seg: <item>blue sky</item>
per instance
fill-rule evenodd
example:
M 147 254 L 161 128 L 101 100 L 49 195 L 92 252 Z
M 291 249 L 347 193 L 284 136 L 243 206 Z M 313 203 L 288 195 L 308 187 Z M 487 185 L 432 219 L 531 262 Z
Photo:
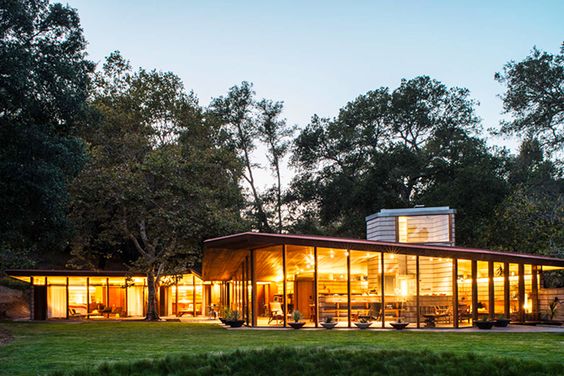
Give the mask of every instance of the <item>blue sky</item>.
M 350 1 L 346 2 L 322 1 L 218 1 L 70 0 L 69 4 L 78 9 L 87 40 L 90 59 L 99 62 L 113 50 L 118 50 L 136 66 L 174 72 L 182 78 L 188 90 L 193 90 L 205 106 L 211 97 L 224 94 L 228 88 L 244 80 L 253 82 L 258 96 L 285 101 L 285 116 L 289 123 L 304 126 L 314 113 L 324 116 L 334 116 L 346 102 L 365 92 L 382 86 L 397 87 L 401 79 L 428 75 L 449 85 L 466 87 L 481 104 L 477 109 L 485 128 L 496 126 L 501 118 L 502 104 L 498 96 L 504 88 L 492 78 L 507 61 L 524 59 L 533 46 L 556 53 L 564 39 L 564 1 Z M 516 145 L 512 140 L 490 140 L 490 144 Z

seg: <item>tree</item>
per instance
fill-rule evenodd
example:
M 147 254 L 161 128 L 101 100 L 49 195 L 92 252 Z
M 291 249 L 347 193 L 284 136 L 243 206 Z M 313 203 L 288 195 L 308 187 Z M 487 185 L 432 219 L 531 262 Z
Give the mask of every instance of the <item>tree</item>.
M 557 163 L 545 157 L 541 143 L 537 140 L 526 140 L 522 142 L 518 155 L 512 156 L 508 162 L 508 181 L 512 191 L 496 206 L 494 219 L 487 233 L 487 239 L 489 244 L 496 248 L 518 252 L 532 253 L 560 257 L 564 257 L 564 180 L 562 176 L 562 170 Z
M 524 138 L 537 138 L 546 147 L 546 151 L 561 150 L 564 146 L 564 43 L 559 53 L 554 55 L 533 48 L 530 55 L 520 62 L 510 61 L 503 67 L 503 72 L 495 74 L 495 79 L 499 82 L 506 85 L 507 90 L 502 97 L 505 112 L 512 115 L 512 120 L 503 122 L 499 133 L 506 135 L 520 135 Z
M 221 123 L 223 128 L 230 137 L 232 146 L 245 166 L 243 177 L 251 192 L 251 208 L 249 217 L 254 219 L 254 227 L 263 232 L 283 232 L 283 195 L 281 183 L 280 166 L 281 162 L 288 150 L 289 139 L 293 133 L 293 129 L 287 126 L 285 120 L 280 119 L 283 108 L 283 103 L 264 99 L 257 101 L 251 84 L 243 81 L 241 85 L 230 88 L 228 94 L 214 99 L 208 109 L 209 115 Z M 276 183 L 265 192 L 260 191 L 255 178 L 255 169 L 262 168 L 253 158 L 253 154 L 259 146 L 265 147 L 270 166 L 276 177 Z
M 124 247 L 132 246 L 136 255 L 129 260 L 132 270 L 146 272 L 148 284 L 147 320 L 158 319 L 155 296 L 162 274 L 178 274 L 199 262 L 203 239 L 242 229 L 243 225 L 240 219 L 242 199 L 238 183 L 241 168 L 236 157 L 226 146 L 227 137 L 222 132 L 218 124 L 205 120 L 203 112 L 192 94 L 186 94 L 179 78 L 173 74 L 141 70 L 133 74 L 128 64 L 117 54 L 112 54 L 98 76 L 92 104 L 100 113 L 100 121 L 86 138 L 90 147 L 91 160 L 77 180 L 73 190 L 73 216 L 77 229 L 73 263 L 93 263 L 92 258 L 119 258 Z
M 0 247 L 5 257 L 0 268 L 11 266 L 23 266 L 35 261 L 50 250 L 61 250 L 68 238 L 69 228 L 66 216 L 68 200 L 68 185 L 83 166 L 85 158 L 83 145 L 75 132 L 83 126 L 88 115 L 86 103 L 89 79 L 94 65 L 85 59 L 85 43 L 77 12 L 72 8 L 59 4 L 51 4 L 46 0 L 23 0 L 18 1 L 3 1 L 0 6 L 0 203 L 3 212 L 0 221 Z
M 281 162 L 288 150 L 289 146 L 289 139 L 295 130 L 287 127 L 285 120 L 279 119 L 283 109 L 283 103 L 263 99 L 256 104 L 259 111 L 259 122 L 257 131 L 260 139 L 267 147 L 268 152 L 267 155 L 270 165 L 276 177 L 276 183 L 273 188 L 275 199 L 270 201 L 274 201 L 275 210 L 277 218 L 277 232 L 282 233 L 284 227 L 282 211 L 283 209 L 282 190 L 281 175 Z
M 461 88 L 450 88 L 428 77 L 418 77 L 411 80 L 403 80 L 397 89 L 380 88 L 360 96 L 346 105 L 335 119 L 324 119 L 314 116 L 311 122 L 296 138 L 292 160 L 299 173 L 292 183 L 293 198 L 298 202 L 303 202 L 317 214 L 304 217 L 300 209 L 296 209 L 294 229 L 299 232 L 305 229 L 323 233 L 361 237 L 365 236 L 365 216 L 384 208 L 409 207 L 420 203 L 428 205 L 454 205 L 461 214 L 457 223 L 467 230 L 463 236 L 456 238 L 464 245 L 477 238 L 479 229 L 471 224 L 479 220 L 490 219 L 494 209 L 489 207 L 505 197 L 504 169 L 503 156 L 496 156 L 486 147 L 484 142 L 474 136 L 480 125 L 474 111 L 476 102 L 470 98 L 468 90 Z M 478 200 L 485 204 L 476 206 Z

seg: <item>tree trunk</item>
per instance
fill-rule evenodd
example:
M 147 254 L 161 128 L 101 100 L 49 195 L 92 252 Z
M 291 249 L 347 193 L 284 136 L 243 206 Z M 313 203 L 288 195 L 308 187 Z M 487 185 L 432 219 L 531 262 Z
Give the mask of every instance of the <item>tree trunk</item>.
M 155 321 L 159 320 L 159 315 L 157 310 L 156 291 L 156 286 L 155 275 L 153 271 L 147 273 L 148 297 L 146 318 L 144 319 L 147 321 Z

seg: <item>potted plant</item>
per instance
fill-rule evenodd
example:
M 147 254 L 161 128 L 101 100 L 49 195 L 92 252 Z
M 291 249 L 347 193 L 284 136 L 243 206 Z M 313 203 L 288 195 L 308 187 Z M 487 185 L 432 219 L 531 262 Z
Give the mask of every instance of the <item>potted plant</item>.
M 226 323 L 227 318 L 230 316 L 231 312 L 230 308 L 226 307 L 223 307 L 220 312 L 219 317 L 220 322 L 225 325 Z
M 500 316 L 495 320 L 494 325 L 497 327 L 507 327 L 509 324 L 511 320 L 507 318 Z
M 402 301 L 399 305 L 398 314 L 398 320 L 395 322 L 390 322 L 390 324 L 394 329 L 398 330 L 402 330 L 406 328 L 409 324 L 409 322 L 403 321 L 402 320 L 402 309 L 403 303 Z
M 476 326 L 480 329 L 491 329 L 493 326 L 495 322 L 488 319 L 485 315 L 482 319 L 475 321 Z
M 360 329 L 366 329 L 372 325 L 372 322 L 366 317 L 361 317 L 358 322 L 354 322 L 354 325 L 358 327 Z
M 559 308 L 560 302 L 558 298 L 559 297 L 555 297 L 553 301 L 549 303 L 549 307 L 547 319 L 542 321 L 542 324 L 553 325 L 558 325 L 558 326 L 562 325 L 562 322 L 554 319 L 556 316 Z
M 292 316 L 294 321 L 288 323 L 291 327 L 295 329 L 299 329 L 303 327 L 305 324 L 305 322 L 304 321 L 300 321 L 302 317 L 302 315 L 298 310 L 294 310 Z
M 337 322 L 333 320 L 333 317 L 329 315 L 324 318 L 324 320 L 320 323 L 324 328 L 329 329 L 333 329 L 337 324 Z
M 230 313 L 228 317 L 226 317 L 225 324 L 226 324 L 233 328 L 237 328 L 242 326 L 245 322 L 245 320 L 241 320 L 240 318 L 240 314 L 238 311 L 234 310 L 229 312 Z

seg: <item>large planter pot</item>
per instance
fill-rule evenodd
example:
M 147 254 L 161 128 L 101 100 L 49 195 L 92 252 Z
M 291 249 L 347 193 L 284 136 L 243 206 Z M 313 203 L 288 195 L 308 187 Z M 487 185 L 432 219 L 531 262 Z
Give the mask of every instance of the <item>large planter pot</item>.
M 408 322 L 391 322 L 390 324 L 394 329 L 398 330 L 402 330 L 406 328 L 409 324 Z
M 221 317 L 218 319 L 222 322 L 221 323 L 225 325 L 226 323 L 226 319 Z
M 226 320 L 225 323 L 226 324 L 231 327 L 234 328 L 242 327 L 245 322 L 245 320 Z
M 323 322 L 321 323 L 320 324 L 320 325 L 327 329 L 333 329 L 337 324 L 337 322 Z
M 354 322 L 354 325 L 358 327 L 360 329 L 366 329 L 372 325 L 372 322 Z
M 495 320 L 494 325 L 497 327 L 506 327 L 509 325 L 510 321 L 510 319 L 502 318 Z
M 302 328 L 305 324 L 305 322 L 288 322 L 288 325 L 292 327 L 294 329 L 298 329 Z
M 480 329 L 490 329 L 493 327 L 494 323 L 494 321 L 475 321 L 476 326 Z

